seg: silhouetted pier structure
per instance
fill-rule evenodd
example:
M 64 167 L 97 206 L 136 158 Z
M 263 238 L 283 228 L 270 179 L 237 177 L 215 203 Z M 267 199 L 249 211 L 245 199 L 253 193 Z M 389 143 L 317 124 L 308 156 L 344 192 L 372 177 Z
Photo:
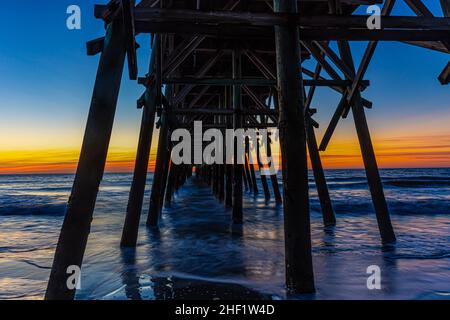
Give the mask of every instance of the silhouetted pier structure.
M 372 103 L 363 97 L 362 93 L 369 83 L 364 76 L 379 41 L 398 41 L 446 53 L 450 53 L 450 0 L 439 0 L 445 17 L 435 17 L 422 0 L 402 0 L 416 13 L 416 17 L 390 16 L 395 0 L 361 0 L 144 0 L 136 4 L 134 0 L 112 0 L 106 5 L 95 5 L 95 17 L 105 21 L 106 36 L 87 43 L 88 55 L 101 55 L 78 167 L 56 251 L 46 294 L 46 299 L 73 299 L 76 291 L 67 289 L 67 267 L 71 265 L 81 266 L 89 232 L 98 190 L 103 174 L 125 59 L 128 64 L 129 77 L 145 87 L 145 91 L 138 101 L 138 108 L 142 108 L 142 120 L 134 173 L 121 242 L 122 246 L 136 246 L 140 222 L 154 122 L 158 119 L 159 132 L 157 156 L 147 220 L 148 226 L 157 226 L 164 202 L 169 206 L 174 193 L 192 174 L 192 165 L 176 165 L 171 162 L 171 132 L 178 127 L 192 130 L 194 121 L 203 121 L 203 128 L 279 128 L 283 176 L 283 204 L 285 223 L 286 286 L 294 293 L 310 293 L 315 291 L 311 253 L 307 156 L 308 149 L 323 214 L 324 225 L 331 226 L 336 223 L 319 152 L 325 150 L 340 119 L 352 112 L 381 236 L 382 243 L 394 242 L 395 238 L 365 114 L 365 108 L 372 108 Z M 239 225 L 243 220 L 243 185 L 252 193 L 263 192 L 267 199 L 273 196 L 280 203 L 281 198 L 276 175 L 261 176 L 262 190 L 257 189 L 256 176 L 263 166 L 246 163 L 239 165 L 196 165 L 196 174 L 209 184 L 219 200 L 232 209 L 231 221 Z M 319 145 L 315 134 L 318 123 L 312 118 L 316 110 L 310 106 L 317 86 L 325 86 L 343 95 Z M 150 33 L 152 51 L 149 69 L 142 72 L 145 76 L 138 78 L 135 34 Z M 382 30 L 369 30 L 366 25 L 368 16 L 353 14 L 359 5 L 382 5 Z M 360 64 L 355 65 L 348 41 L 369 41 Z M 442 85 L 450 82 L 450 63 L 438 77 Z M 301 65 L 307 59 L 313 59 L 318 63 L 314 71 Z M 337 51 L 330 45 L 336 40 Z

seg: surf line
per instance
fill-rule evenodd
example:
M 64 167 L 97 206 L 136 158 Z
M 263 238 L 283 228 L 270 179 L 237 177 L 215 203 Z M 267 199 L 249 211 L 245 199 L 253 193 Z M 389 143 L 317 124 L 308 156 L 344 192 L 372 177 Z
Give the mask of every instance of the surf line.
M 182 304 L 182 306 L 176 307 L 175 314 L 178 315 L 196 315 L 201 316 L 204 318 L 206 318 L 209 312 L 210 308 L 210 307 L 187 306 L 184 304 Z

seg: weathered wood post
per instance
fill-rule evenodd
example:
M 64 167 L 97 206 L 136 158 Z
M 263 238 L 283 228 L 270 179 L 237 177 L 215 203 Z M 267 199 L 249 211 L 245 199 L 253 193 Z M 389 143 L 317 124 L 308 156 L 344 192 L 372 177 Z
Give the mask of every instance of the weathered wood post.
M 144 101 L 142 119 L 135 165 L 133 179 L 128 202 L 126 216 L 121 241 L 121 246 L 126 247 L 135 247 L 137 242 L 138 232 L 141 213 L 145 189 L 147 174 L 152 138 L 155 118 L 156 106 L 156 92 L 154 84 L 149 86 L 144 93 Z M 154 66 L 155 54 L 153 49 L 151 57 L 149 71 L 149 76 L 154 72 Z
M 220 164 L 219 167 L 219 200 L 222 201 L 224 200 L 225 196 L 225 166 L 224 164 Z
M 166 189 L 165 200 L 165 205 L 166 207 L 170 207 L 172 201 L 172 197 L 174 192 L 174 190 L 176 190 L 178 186 L 177 179 L 177 166 L 174 165 L 172 161 L 169 161 L 169 169 L 168 167 L 169 172 L 168 177 Z
M 317 142 L 315 134 L 313 125 L 308 121 L 307 128 L 307 140 L 309 153 L 314 176 L 319 199 L 322 211 L 323 222 L 325 226 L 332 226 L 336 225 L 336 220 L 333 208 L 331 202 L 324 172 L 317 145 Z
M 233 194 L 232 188 L 233 190 L 233 169 L 231 164 L 226 164 L 225 167 L 225 206 L 228 207 L 232 207 L 233 198 L 232 194 Z
M 244 160 L 244 164 L 242 164 L 242 176 L 243 184 L 246 192 L 247 191 L 249 190 L 249 180 L 250 176 L 249 175 L 247 163 L 245 159 Z
M 363 160 L 374 207 L 378 224 L 381 239 L 383 243 L 391 243 L 396 241 L 395 235 L 391 221 L 387 204 L 384 193 L 381 179 L 371 138 L 359 89 L 355 93 L 355 97 L 352 102 L 351 107 L 352 112 Z M 349 44 L 345 41 L 339 41 L 339 48 L 342 58 L 354 73 L 355 68 Z
M 167 108 L 171 106 L 165 105 L 159 121 L 160 125 L 160 129 L 158 141 L 158 145 L 155 168 L 152 184 L 149 211 L 146 224 L 153 227 L 157 226 L 162 207 L 164 196 L 167 178 L 166 174 L 168 170 L 170 156 L 169 147 L 169 117 Z M 162 73 L 162 35 L 156 38 L 155 44 L 156 48 L 155 59 L 155 64 L 156 73 L 155 71 L 157 90 L 157 97 L 160 102 L 162 101 L 161 83 Z M 166 90 L 172 87 L 168 86 Z
M 167 143 L 168 146 L 165 155 L 165 167 L 164 167 L 162 183 L 160 186 L 161 190 L 161 194 L 159 206 L 159 213 L 161 214 L 164 203 L 166 188 L 167 188 L 167 184 L 169 172 L 171 156 L 172 145 L 173 144 L 169 141 Z M 171 140 L 170 139 L 170 136 L 171 132 L 169 127 L 169 129 L 167 135 L 167 140 Z M 169 120 L 170 116 L 168 116 Z
M 218 197 L 219 189 L 219 167 L 217 164 L 213 164 L 212 166 L 213 172 L 213 187 L 212 185 L 214 195 L 217 197 Z
M 163 112 L 159 136 L 156 163 L 151 192 L 149 212 L 147 220 L 147 226 L 157 226 L 162 206 L 166 184 L 170 156 L 169 143 L 169 131 L 168 116 L 166 112 Z
M 260 143 L 259 138 L 256 144 L 256 149 L 257 157 L 258 169 L 260 173 L 261 181 L 266 200 L 270 200 L 270 192 L 268 187 L 266 175 L 264 174 L 262 174 L 263 166 L 261 161 L 260 160 Z
M 218 196 L 220 202 L 224 201 L 225 197 L 225 165 L 226 161 L 223 161 L 223 163 L 219 164 L 219 180 L 218 185 L 219 183 L 218 189 L 219 187 Z M 227 108 L 226 103 L 226 94 L 224 91 L 219 97 L 219 108 L 223 110 Z M 218 117 L 219 122 L 221 125 L 221 132 L 223 136 L 224 137 L 225 137 L 226 131 L 224 127 L 222 127 L 226 125 L 226 116 L 222 116 L 224 115 Z M 225 158 L 226 152 L 226 145 L 225 141 L 222 141 L 222 150 L 223 158 Z M 226 91 L 226 86 L 225 89 Z
M 259 192 L 258 189 L 255 172 L 253 163 L 251 163 L 251 158 L 252 156 L 250 148 L 249 139 L 247 136 L 246 141 L 246 157 L 247 163 L 249 167 L 250 174 L 252 187 L 254 193 L 258 193 Z
M 286 285 L 291 292 L 300 293 L 311 293 L 315 291 L 311 249 L 310 221 L 309 210 L 308 179 L 305 120 L 305 115 L 303 93 L 302 73 L 300 69 L 300 49 L 298 28 L 293 25 L 280 25 L 275 27 L 275 36 L 277 71 L 277 79 L 279 102 L 279 124 L 282 160 L 284 195 L 284 217 L 286 276 Z M 274 0 L 274 12 L 297 13 L 297 0 Z
M 272 187 L 274 191 L 274 195 L 276 203 L 282 203 L 282 197 L 279 188 L 277 176 L 276 174 L 271 174 L 270 176 Z M 269 138 L 267 146 L 267 155 L 274 161 L 272 157 L 271 143 L 272 143 Z
M 391 243 L 396 241 L 395 234 L 392 225 L 385 197 L 373 147 L 367 122 L 363 105 L 362 107 L 360 96 L 355 99 L 357 100 L 352 106 L 352 111 L 363 159 L 370 190 L 372 197 L 380 233 L 381 238 L 383 243 Z
M 243 164 L 244 170 L 244 174 L 243 179 L 244 177 L 244 183 L 246 187 L 246 190 L 253 191 L 253 187 L 252 180 L 249 167 L 249 162 L 247 156 L 247 139 L 245 139 L 244 144 L 245 147 L 244 152 L 244 166 Z
M 243 221 L 243 194 L 242 187 L 243 165 L 238 163 L 238 159 L 243 156 L 237 154 L 237 144 L 242 142 L 235 141 L 241 137 L 238 137 L 234 142 L 233 187 L 233 204 L 232 219 L 234 224 L 241 224 Z M 233 117 L 233 126 L 234 130 L 242 128 L 241 101 L 241 86 L 235 84 L 232 88 L 232 104 L 234 112 Z M 234 49 L 232 55 L 232 67 L 233 79 L 239 79 L 241 76 L 241 55 L 239 49 Z
M 81 267 L 89 233 L 99 186 L 102 179 L 115 113 L 122 75 L 125 56 L 125 40 L 122 19 L 115 19 L 107 28 L 103 51 L 101 55 L 93 93 L 78 166 L 70 198 L 56 249 L 51 272 L 45 296 L 46 300 L 74 300 L 75 291 L 68 288 L 66 282 L 68 277 L 67 270 L 68 266 L 76 266 Z

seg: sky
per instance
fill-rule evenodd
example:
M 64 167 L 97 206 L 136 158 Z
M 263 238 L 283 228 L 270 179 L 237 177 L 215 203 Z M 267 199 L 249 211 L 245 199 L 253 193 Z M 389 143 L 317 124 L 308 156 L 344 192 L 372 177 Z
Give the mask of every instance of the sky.
M 5 1 L 0 12 L 0 174 L 71 172 L 75 171 L 84 132 L 99 56 L 90 57 L 86 55 L 85 43 L 104 34 L 103 23 L 93 17 L 93 1 L 81 0 L 39 0 Z M 362 95 L 373 102 L 373 109 L 366 112 L 379 165 L 384 168 L 397 167 L 450 167 L 450 87 L 440 85 L 437 78 L 449 60 L 449 55 L 394 42 L 382 42 L 378 47 L 365 77 L 371 81 L 371 85 Z M 125 68 L 109 152 L 106 171 L 122 172 L 132 170 L 138 138 L 141 115 L 141 110 L 136 108 L 136 99 L 143 93 L 143 87 L 128 79 L 128 72 Z M 353 121 L 351 116 L 341 120 L 326 152 L 321 153 L 325 168 L 362 168 L 362 162 Z M 316 132 L 319 142 L 339 100 L 339 95 L 326 88 L 319 88 L 311 106 L 319 110 L 314 117 L 321 125 Z M 138 35 L 137 40 L 141 47 L 138 51 L 139 72 L 141 76 L 147 72 L 149 57 L 149 35 Z M 81 30 L 68 30 L 66 26 L 67 7 L 74 4 L 81 7 Z M 393 13 L 399 15 L 414 15 L 402 1 L 398 0 Z M 351 45 L 358 65 L 366 43 L 362 42 Z M 425 1 L 436 15 L 441 16 L 439 1 Z M 150 169 L 153 169 L 156 141 L 152 147 Z M 314 68 L 313 62 L 306 62 L 305 66 Z

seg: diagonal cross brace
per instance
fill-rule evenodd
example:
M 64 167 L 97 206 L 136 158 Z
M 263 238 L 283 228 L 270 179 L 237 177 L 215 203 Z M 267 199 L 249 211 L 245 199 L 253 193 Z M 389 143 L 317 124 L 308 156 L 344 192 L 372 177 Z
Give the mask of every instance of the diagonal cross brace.
M 365 51 L 359 67 L 353 80 L 353 84 L 349 90 L 345 92 L 328 126 L 320 144 L 319 149 L 321 151 L 325 151 L 328 144 L 333 134 L 341 116 L 346 116 L 354 99 L 356 95 L 359 91 L 360 84 L 367 70 L 376 48 L 379 41 L 370 41 Z M 395 3 L 395 0 L 387 0 L 384 5 L 381 14 L 383 16 L 388 16 L 392 11 L 393 7 Z

